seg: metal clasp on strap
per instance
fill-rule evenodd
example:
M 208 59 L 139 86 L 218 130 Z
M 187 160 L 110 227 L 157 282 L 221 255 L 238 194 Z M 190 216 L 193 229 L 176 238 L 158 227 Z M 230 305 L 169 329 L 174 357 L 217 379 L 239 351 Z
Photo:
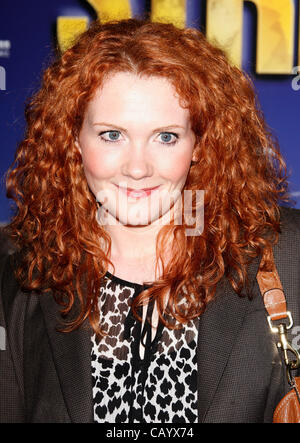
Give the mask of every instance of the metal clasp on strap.
M 300 355 L 298 351 L 289 343 L 287 336 L 287 330 L 291 328 L 293 324 L 293 321 L 291 315 L 288 315 L 290 323 L 287 327 L 286 324 L 282 323 L 277 327 L 273 327 L 271 322 L 268 317 L 268 319 L 272 332 L 280 334 L 279 335 L 280 342 L 276 345 L 283 351 L 284 361 L 286 366 L 287 378 L 290 385 L 294 385 L 294 380 L 291 371 L 300 368 Z M 288 352 L 291 352 L 296 359 L 290 360 L 289 357 Z M 290 314 L 290 312 L 287 313 Z
M 289 320 L 289 324 L 286 326 L 285 324 L 287 330 L 289 330 L 293 325 L 293 321 L 292 316 L 290 311 L 285 311 L 287 312 L 282 313 L 282 316 L 284 316 L 288 318 Z M 272 317 L 270 314 L 267 318 L 270 328 L 273 333 L 279 333 L 279 327 L 277 327 L 273 325 Z M 278 325 L 281 326 L 281 325 L 282 324 Z M 278 317 L 278 314 L 277 315 Z

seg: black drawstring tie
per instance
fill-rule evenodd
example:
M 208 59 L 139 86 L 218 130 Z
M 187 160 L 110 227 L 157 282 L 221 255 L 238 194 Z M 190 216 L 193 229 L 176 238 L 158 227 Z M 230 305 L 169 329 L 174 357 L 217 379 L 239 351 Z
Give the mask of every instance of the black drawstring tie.
M 131 334 L 132 336 L 131 331 L 136 321 L 137 321 L 133 314 L 131 307 L 130 309 L 127 316 L 125 320 L 124 327 L 124 339 L 129 341 Z
M 164 326 L 161 322 L 158 325 L 154 339 L 152 341 L 152 329 L 151 320 L 154 306 L 154 302 L 152 301 L 148 304 L 144 325 L 134 317 L 131 307 L 125 320 L 124 329 L 124 338 L 129 341 L 132 336 L 131 346 L 132 352 L 131 371 L 132 387 L 136 377 L 140 377 L 141 389 L 139 395 L 143 396 L 144 389 L 147 377 L 148 370 L 157 344 L 161 336 Z M 131 394 L 131 402 L 129 416 L 129 421 L 134 421 L 134 418 L 141 422 L 143 421 L 143 406 L 138 413 L 133 407 L 135 395 L 132 391 Z M 144 346 L 144 353 L 143 360 L 140 356 L 140 345 Z M 143 306 L 138 306 L 138 315 L 142 318 L 142 310 Z

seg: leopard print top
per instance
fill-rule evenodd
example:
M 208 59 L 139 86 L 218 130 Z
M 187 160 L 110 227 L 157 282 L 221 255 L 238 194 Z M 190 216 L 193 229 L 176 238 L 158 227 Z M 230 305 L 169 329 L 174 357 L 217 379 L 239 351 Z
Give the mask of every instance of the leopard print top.
M 129 422 L 184 423 L 193 423 L 197 421 L 197 358 L 196 354 L 198 323 L 197 319 L 189 322 L 181 330 L 169 330 L 160 323 L 157 328 L 155 338 L 151 337 L 151 326 L 148 321 L 143 324 L 134 318 L 130 308 L 131 301 L 143 290 L 143 285 L 126 281 L 107 272 L 104 278 L 99 299 L 99 306 L 103 321 L 103 329 L 109 334 L 97 342 L 95 335 L 92 336 L 92 373 L 94 408 L 94 422 L 110 423 Z M 149 304 L 147 314 L 151 316 L 151 308 Z M 145 348 L 141 357 L 141 342 Z

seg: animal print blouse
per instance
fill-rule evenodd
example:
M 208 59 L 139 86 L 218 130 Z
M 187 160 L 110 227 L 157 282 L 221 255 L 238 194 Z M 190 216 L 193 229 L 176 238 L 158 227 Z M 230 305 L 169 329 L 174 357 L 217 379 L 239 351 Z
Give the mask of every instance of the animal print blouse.
M 130 422 L 183 423 L 192 423 L 197 422 L 197 358 L 196 353 L 198 324 L 197 320 L 191 321 L 179 330 L 169 330 L 161 324 L 157 327 L 155 338 L 151 337 L 151 326 L 148 321 L 142 325 L 133 315 L 130 308 L 131 302 L 143 289 L 143 285 L 123 280 L 107 272 L 103 280 L 103 285 L 99 299 L 99 306 L 107 335 L 96 343 L 95 334 L 92 338 L 92 373 L 94 408 L 94 422 L 111 423 Z M 151 308 L 149 304 L 147 315 L 151 316 Z

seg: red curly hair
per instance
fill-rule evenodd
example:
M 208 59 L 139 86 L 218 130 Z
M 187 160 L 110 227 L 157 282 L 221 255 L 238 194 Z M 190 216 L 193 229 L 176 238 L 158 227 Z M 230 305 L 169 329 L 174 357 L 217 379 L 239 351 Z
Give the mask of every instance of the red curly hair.
M 65 321 L 63 331 L 67 332 L 76 328 L 88 318 L 93 329 L 100 337 L 103 333 L 98 305 L 98 296 L 103 277 L 108 269 L 111 241 L 109 236 L 96 220 L 97 202 L 89 188 L 84 174 L 81 156 L 74 143 L 80 131 L 87 105 L 108 74 L 122 71 L 147 76 L 162 76 L 170 81 L 189 110 L 196 141 L 194 149 L 197 161 L 191 166 L 184 189 L 205 191 L 203 235 L 197 236 L 185 236 L 185 226 L 171 224 L 162 227 L 157 238 L 156 255 L 163 263 L 163 274 L 138 296 L 133 303 L 134 314 L 140 319 L 138 306 L 150 301 L 156 301 L 161 322 L 173 329 L 203 313 L 209 300 L 213 298 L 217 283 L 225 276 L 239 296 L 247 295 L 247 268 L 250 261 L 278 240 L 280 202 L 289 200 L 285 163 L 281 157 L 277 141 L 273 137 L 266 124 L 249 77 L 239 69 L 231 65 L 223 51 L 212 46 L 200 31 L 193 29 L 179 29 L 171 24 L 153 23 L 146 20 L 131 19 L 103 24 L 96 21 L 45 71 L 41 88 L 31 99 L 26 108 L 27 130 L 25 139 L 19 145 L 14 162 L 7 174 L 7 194 L 17 205 L 15 214 L 7 229 L 20 254 L 16 275 L 24 290 L 44 292 L 50 290 L 59 304 Z M 172 260 L 164 264 L 164 243 L 170 234 L 173 239 Z M 101 236 L 107 244 L 108 255 L 101 249 L 99 240 Z M 167 306 L 163 301 L 167 292 L 169 296 Z

